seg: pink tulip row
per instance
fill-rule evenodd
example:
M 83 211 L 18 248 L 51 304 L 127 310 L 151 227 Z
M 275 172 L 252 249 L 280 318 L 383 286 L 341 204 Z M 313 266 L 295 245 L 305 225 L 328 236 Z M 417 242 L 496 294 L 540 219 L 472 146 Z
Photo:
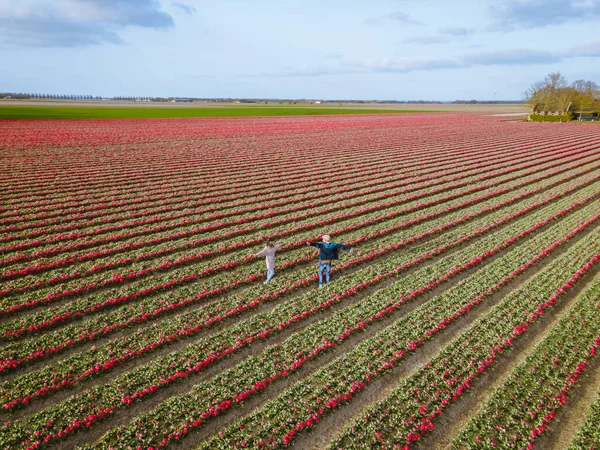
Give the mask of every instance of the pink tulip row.
M 156 305 L 149 304 L 144 307 L 144 311 L 140 313 L 137 307 L 132 308 L 128 315 L 119 312 L 113 313 L 105 313 L 106 317 L 100 317 L 90 322 L 91 328 L 87 328 L 85 323 L 74 326 L 72 331 L 68 327 L 30 342 L 20 343 L 6 347 L 4 352 L 2 371 L 53 353 L 60 352 L 80 342 L 90 340 L 127 326 L 153 319 L 166 312 L 174 311 L 185 306 L 225 291 L 233 285 L 227 284 L 184 299 L 179 299 L 174 302 L 155 301 Z M 455 214 L 456 218 L 449 217 L 448 221 L 439 221 L 440 225 L 432 227 L 426 224 L 413 230 L 415 234 L 398 242 L 394 242 L 386 247 L 372 251 L 371 257 L 378 257 L 405 244 L 440 232 L 492 211 L 498 211 L 501 215 L 501 209 L 531 195 L 530 190 L 515 197 L 507 195 L 498 198 L 499 202 L 489 201 L 489 206 L 471 208 L 472 212 L 467 211 Z M 517 217 L 540 206 L 556 200 L 588 183 L 584 179 L 566 186 L 559 186 L 544 193 L 541 199 L 536 198 L 526 202 L 524 208 L 517 202 L 514 214 L 509 214 L 508 221 L 511 216 Z M 286 293 L 305 285 L 316 277 L 310 268 L 305 279 L 301 277 L 293 286 L 281 288 L 275 292 L 249 299 L 231 309 L 231 315 L 256 306 L 265 301 L 270 301 Z M 355 244 L 398 230 L 398 228 L 389 226 L 367 235 L 353 238 Z M 203 314 L 204 308 L 198 312 L 203 326 L 219 322 L 225 313 L 221 308 L 217 308 L 215 319 L 210 319 Z M 585 188 L 581 193 L 582 201 L 587 201 L 597 195 L 597 190 Z M 355 261 L 344 263 L 340 270 L 371 259 L 368 254 Z M 250 282 L 260 275 L 251 275 L 245 280 L 237 280 Z M 112 324 L 108 326 L 98 327 L 96 321 Z M 21 356 L 6 357 L 15 352 Z M 182 326 L 174 324 L 174 329 L 178 330 Z M 499 223 L 506 223 L 503 216 Z M 231 303 L 236 303 L 235 296 Z M 224 302 L 220 301 L 217 306 Z M 294 261 L 288 264 L 293 265 Z
M 69 307 L 64 311 L 51 316 L 51 310 L 41 312 L 27 318 L 28 325 L 22 319 L 18 319 L 19 329 L 12 328 L 11 322 L 0 326 L 5 337 L 15 338 L 25 333 L 35 332 L 66 321 L 109 307 L 139 299 L 155 292 L 193 281 L 218 272 L 236 267 L 246 260 L 226 261 L 219 265 L 207 268 L 200 272 L 196 270 L 174 279 L 170 277 L 169 281 L 144 288 L 143 290 L 105 300 L 99 300 L 95 298 L 90 301 L 86 300 L 81 306 Z M 28 302 L 10 306 L 4 314 L 34 305 L 51 302 L 64 297 L 84 293 L 100 286 L 106 286 L 136 278 L 152 271 L 152 269 L 144 269 L 139 272 L 134 272 L 125 276 L 117 275 L 96 285 L 90 284 L 71 290 L 65 290 L 47 295 Z M 412 207 L 390 212 L 370 220 L 366 224 L 376 223 L 384 220 L 388 220 L 411 211 L 417 211 L 440 202 L 459 198 L 464 194 L 460 193 L 447 196 L 437 200 L 418 204 Z M 302 229 L 311 229 L 321 225 L 332 223 L 335 219 L 328 218 L 318 222 L 296 227 L 281 233 L 273 233 L 275 237 L 292 234 Z M 509 191 L 509 186 L 460 203 L 460 207 L 479 202 L 483 199 L 493 197 Z M 363 227 L 365 223 L 357 222 L 335 232 L 339 234 Z M 303 246 L 304 239 L 288 245 L 289 249 Z M 417 222 L 437 216 L 442 213 L 431 213 L 417 220 Z M 548 174 L 542 174 L 528 181 L 529 183 L 547 178 Z M 192 256 L 182 261 L 188 263 L 199 259 L 204 256 Z M 340 216 L 336 220 L 348 217 L 354 217 L 356 213 L 348 213 Z M 373 210 L 377 211 L 379 207 L 364 208 L 361 213 L 366 213 Z M 488 186 L 484 185 L 466 191 L 476 192 Z M 453 205 L 441 211 L 445 212 L 453 210 L 457 207 Z M 232 244 L 233 249 L 244 246 L 244 244 Z M 163 264 L 158 269 L 170 268 L 170 265 Z M 523 180 L 519 178 L 517 184 L 523 184 Z M 402 203 L 402 199 L 391 203 Z M 577 177 L 579 173 L 570 176 Z M 256 244 L 261 241 L 255 239 Z
M 419 439 L 434 428 L 434 420 L 453 401 L 457 401 L 469 387 L 472 380 L 487 369 L 506 348 L 510 347 L 514 339 L 527 331 L 527 326 L 508 326 L 510 337 L 500 342 L 494 328 L 483 329 L 484 336 L 474 336 L 466 332 L 399 387 L 387 398 L 368 410 L 365 416 L 354 422 L 338 439 L 331 442 L 331 448 L 366 448 L 373 444 L 404 447 Z M 271 447 L 289 444 L 298 432 L 317 426 L 322 417 L 350 401 L 362 390 L 392 368 L 409 352 L 416 350 L 425 340 L 413 338 L 405 343 L 395 332 L 392 349 L 387 349 L 384 342 L 373 340 L 373 347 L 389 353 L 395 351 L 394 357 L 384 359 L 376 353 L 370 352 L 361 344 L 352 352 L 333 361 L 310 376 L 308 380 L 298 383 L 248 417 L 229 426 L 199 447 L 203 449 L 239 448 L 244 446 L 259 447 L 259 441 L 269 442 Z M 586 253 L 581 251 L 586 247 L 580 246 L 568 254 L 577 261 L 588 255 L 574 273 L 567 273 L 567 281 L 558 286 L 556 291 L 564 292 L 586 273 L 592 269 L 600 258 L 600 254 L 595 254 L 590 258 L 589 241 Z M 491 354 L 484 357 L 473 358 L 470 354 L 470 347 L 485 348 L 488 340 L 492 340 Z M 283 422 L 284 426 L 278 429 L 270 418 L 275 410 L 281 411 L 275 421 Z M 598 219 L 597 215 L 587 223 L 574 230 L 575 235 Z M 430 335 L 438 332 L 446 326 L 445 321 L 429 331 Z M 452 374 L 464 371 L 470 375 L 464 380 Z M 303 386 L 308 383 L 315 388 L 307 396 Z M 554 264 L 553 271 L 565 271 L 565 265 Z M 416 326 L 420 319 L 411 314 L 411 327 Z M 475 305 L 467 305 L 465 310 L 457 312 L 459 317 Z M 512 316 L 509 308 L 500 312 L 505 316 Z M 545 249 L 540 256 L 549 253 L 552 249 Z M 167 438 L 172 436 L 166 431 Z
M 194 360 L 184 363 L 187 368 L 181 369 L 181 362 L 171 369 L 171 375 L 165 372 L 164 361 L 158 360 L 151 364 L 157 366 L 157 370 L 143 366 L 125 375 L 125 378 L 135 380 L 135 392 L 125 397 L 123 390 L 101 385 L 82 396 L 73 397 L 69 402 L 92 401 L 97 406 L 82 418 L 64 418 L 59 421 L 55 420 L 51 427 L 57 431 L 46 434 L 52 439 L 63 437 L 84 426 L 89 427 L 96 421 L 112 413 L 116 409 L 126 407 L 136 399 L 142 398 L 158 390 L 195 372 L 203 370 L 206 366 L 259 339 L 263 339 L 274 332 L 288 327 L 299 320 L 340 301 L 345 297 L 354 296 L 358 292 L 389 277 L 394 276 L 417 262 L 415 262 L 392 268 L 388 273 L 378 274 L 373 278 L 365 281 L 354 287 L 345 287 L 343 292 L 336 294 L 318 306 L 301 313 L 295 312 L 292 317 L 270 329 L 264 329 L 256 335 L 243 338 L 236 336 L 234 347 L 224 348 L 217 352 L 207 355 L 199 349 L 187 349 L 185 360 L 193 356 Z M 514 235 L 504 242 L 482 253 L 476 254 L 482 250 L 478 245 L 466 248 L 464 251 L 466 264 L 456 254 L 439 267 L 443 271 L 432 280 L 424 280 L 419 276 L 415 276 L 416 282 L 422 284 L 399 299 L 394 299 L 392 305 L 388 305 L 378 312 L 373 310 L 373 321 L 391 313 L 404 303 L 429 290 L 459 273 L 478 264 L 494 254 L 537 230 L 549 222 L 567 214 L 568 210 L 561 210 L 556 214 Z M 565 240 L 581 231 L 599 218 L 600 214 L 580 225 L 562 240 Z M 145 389 L 141 389 L 143 377 L 152 377 L 154 373 L 159 377 L 159 383 L 148 385 Z M 56 406 L 63 411 L 81 411 L 81 406 Z M 180 356 L 168 356 L 169 361 L 182 361 Z M 365 326 L 364 319 L 360 319 L 357 330 Z M 115 386 L 122 386 L 123 382 L 118 379 L 113 382 Z M 106 403 L 116 394 L 116 403 Z M 273 317 L 281 317 L 279 313 L 273 312 Z M 580 204 L 573 204 L 570 209 L 575 208 Z M 341 334 L 339 339 L 346 339 Z M 450 272 L 442 272 L 450 268 Z M 70 424 L 63 428 L 62 424 Z M 103 401 L 102 396 L 108 397 Z M 420 259 L 429 257 L 425 255 Z M 39 440 L 40 444 L 45 438 Z
M 234 316 L 267 300 L 271 300 L 315 280 L 316 276 L 314 275 L 307 279 L 300 279 L 294 285 L 286 287 L 264 297 L 252 299 L 245 304 L 237 306 L 216 316 L 211 317 L 201 314 L 202 320 L 194 326 L 176 325 L 167 328 L 163 325 L 162 330 L 170 328 L 176 330 L 171 334 L 163 334 L 159 340 L 152 339 L 147 344 L 140 337 L 130 336 L 138 348 L 132 348 L 118 357 L 112 357 L 106 361 L 98 361 L 90 362 L 90 368 L 83 368 L 80 375 L 76 375 L 76 371 L 72 364 L 69 372 L 69 376 L 61 379 L 55 369 L 52 373 L 52 382 L 46 381 L 36 375 L 36 380 L 43 383 L 45 387 L 35 392 L 24 394 L 20 399 L 16 399 L 5 404 L 5 408 L 11 408 L 21 403 L 25 403 L 35 396 L 41 396 L 53 391 L 78 382 L 92 374 L 107 370 L 128 360 L 172 342 L 182 337 L 189 337 L 197 333 L 202 329 L 215 323 L 219 323 L 229 317 Z M 466 242 L 537 208 L 558 198 L 554 195 L 551 199 L 533 204 L 461 238 L 441 246 L 412 262 L 411 266 Z M 420 240 L 429 235 L 437 234 L 462 222 L 472 216 L 467 216 L 460 220 L 445 224 L 439 228 L 430 230 L 422 234 L 381 249 L 343 264 L 338 270 L 361 264 L 394 250 Z M 586 198 L 581 201 L 573 203 L 569 207 L 545 222 L 541 222 L 541 226 L 592 199 Z M 9 391 L 16 393 L 16 386 L 12 383 Z M 5 363 L 15 364 L 15 360 Z M 190 323 L 190 318 L 186 318 L 186 322 Z M 409 267 L 405 264 L 402 269 Z
M 199 201 L 204 198 L 222 201 L 226 199 L 206 195 L 206 180 L 201 181 L 189 180 L 180 174 L 173 174 L 168 183 L 152 188 L 144 189 L 140 199 L 133 198 L 130 193 L 104 189 L 91 198 L 89 194 L 80 198 L 70 196 L 67 204 L 61 204 L 60 200 L 30 205 L 19 203 L 19 211 L 34 206 L 37 213 L 45 210 L 45 205 L 52 214 L 45 213 L 42 217 L 35 216 L 34 218 L 53 217 L 59 214 L 53 211 L 59 210 L 62 215 L 74 213 L 79 215 L 86 211 L 85 207 L 94 212 L 99 209 L 103 211 L 130 204 L 134 205 L 168 200 L 170 201 L 189 196 Z M 374 149 L 378 152 L 386 151 L 385 155 L 375 157 L 371 155 L 367 161 L 353 156 L 348 164 L 355 164 L 360 161 L 359 167 L 353 167 L 343 180 L 362 177 L 374 170 L 381 174 L 388 168 L 401 166 L 404 170 L 422 166 L 416 165 L 411 161 L 418 158 L 426 167 L 443 164 L 452 161 L 452 155 L 457 153 L 451 144 L 445 143 L 442 145 L 433 147 L 430 152 L 416 151 L 407 151 L 411 148 L 404 149 L 404 144 L 394 148 Z M 483 145 L 474 142 L 463 148 L 458 152 L 460 156 L 470 160 L 480 152 L 498 152 L 502 147 L 499 143 Z M 513 138 L 502 143 L 513 150 L 519 146 L 528 147 L 567 144 L 567 139 L 552 140 L 548 138 L 534 141 L 529 145 L 521 139 Z M 229 191 L 239 183 L 238 177 L 247 183 L 248 178 L 257 178 L 252 172 L 239 174 L 237 169 L 234 177 L 229 176 L 224 179 Z M 326 163 L 325 173 L 335 180 L 343 178 Z M 582 137 L 569 140 L 575 145 L 587 140 Z M 72 211 L 64 210 L 70 204 L 78 208 Z M 245 193 L 244 199 L 248 193 L 240 189 L 232 192 L 240 194 Z M 305 157 L 303 158 L 301 168 L 306 171 Z M 15 218 L 0 223 L 10 223 L 19 219 Z M 199 188 L 203 188 L 203 193 L 198 193 Z M 364 144 L 358 148 L 363 150 Z M 288 181 L 286 185 L 294 185 Z M 198 167 L 204 167 L 200 162 Z M 281 172 L 280 166 L 276 171 Z M 315 168 L 319 168 L 319 161 Z M 277 185 L 281 184 L 278 178 Z M 372 153 L 372 149 L 366 153 Z M 429 152 L 433 156 L 427 156 Z

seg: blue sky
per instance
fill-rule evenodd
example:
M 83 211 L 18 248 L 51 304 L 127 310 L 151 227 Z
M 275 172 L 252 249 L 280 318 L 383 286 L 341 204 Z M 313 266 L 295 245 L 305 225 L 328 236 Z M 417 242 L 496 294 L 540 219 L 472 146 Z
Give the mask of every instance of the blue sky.
M 105 95 L 349 99 L 441 100 L 468 99 L 520 99 L 524 90 L 549 72 L 560 71 L 568 80 L 585 79 L 600 82 L 600 0 L 465 0 L 453 2 L 445 0 L 372 0 L 366 3 L 353 0 L 245 0 L 0 0 L 0 91 Z

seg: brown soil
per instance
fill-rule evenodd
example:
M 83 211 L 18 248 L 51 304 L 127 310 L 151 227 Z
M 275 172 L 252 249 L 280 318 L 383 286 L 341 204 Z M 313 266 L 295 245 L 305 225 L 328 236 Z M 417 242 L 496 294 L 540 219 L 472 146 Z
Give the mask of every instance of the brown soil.
M 233 367 L 251 354 L 257 354 L 269 345 L 280 343 L 293 333 L 298 332 L 310 324 L 329 316 L 338 310 L 369 296 L 374 292 L 392 283 L 396 280 L 386 280 L 385 283 L 365 290 L 345 304 L 339 304 L 327 311 L 312 317 L 300 324 L 289 328 L 270 339 L 256 343 L 201 373 L 191 376 L 181 383 L 168 387 L 131 408 L 118 411 L 104 421 L 99 423 L 88 433 L 80 433 L 60 443 L 60 448 L 68 448 L 97 439 L 112 427 L 130 422 L 131 418 L 143 413 L 172 396 L 184 394 L 200 381 L 207 380 L 228 368 Z M 273 383 L 266 389 L 263 395 L 252 398 L 245 402 L 243 406 L 215 419 L 205 427 L 189 435 L 184 442 L 186 447 L 199 442 L 221 428 L 245 415 L 254 408 L 261 405 L 270 398 L 274 397 L 300 379 L 310 375 L 313 371 L 326 364 L 341 354 L 349 351 L 359 342 L 375 334 L 392 322 L 445 290 L 455 283 L 469 276 L 482 267 L 475 267 L 458 275 L 448 282 L 408 304 L 391 316 L 369 327 L 366 332 L 354 336 L 343 344 L 337 347 L 335 352 L 328 353 L 319 358 L 308 363 L 295 373 L 286 378 Z M 132 370 L 129 366 L 125 369 L 118 369 L 95 379 L 94 384 L 112 379 L 118 372 Z M 443 337 L 454 329 L 457 334 L 465 323 L 460 323 L 446 328 Z M 509 252 L 512 248 L 508 248 L 491 257 L 486 263 L 487 264 Z M 56 402 L 57 396 L 40 402 L 40 409 Z M 406 275 L 434 262 L 436 260 L 431 260 L 406 272 Z M 339 430 L 339 416 L 335 417 L 333 426 L 335 430 Z M 418 350 L 411 358 L 422 356 L 424 350 Z M 570 242 L 572 243 L 581 238 L 583 234 Z M 76 390 L 83 390 L 83 385 Z M 412 368 L 413 364 L 408 363 Z
M 559 409 L 556 417 L 550 425 L 538 439 L 534 443 L 536 449 L 559 450 L 565 449 L 570 445 L 578 430 L 585 422 L 587 417 L 587 412 L 600 393 L 600 358 L 597 355 L 589 360 L 588 366 L 576 385 L 569 393 L 567 403 Z
M 332 415 L 325 417 L 319 425 L 320 433 L 300 434 L 294 442 L 295 448 L 326 448 L 339 432 L 350 424 L 373 405 L 390 395 L 403 381 L 411 376 L 467 327 L 486 314 L 509 293 L 539 272 L 556 258 L 565 252 L 578 240 L 583 238 L 584 234 L 558 248 L 551 258 L 543 260 L 504 286 L 467 315 L 446 327 L 440 338 L 427 343 L 419 350 L 408 357 L 402 365 L 398 366 L 355 396 L 352 402 L 343 406 Z M 444 413 L 436 423 L 436 429 L 427 437 L 417 442 L 422 449 L 444 448 L 443 435 L 458 429 L 456 423 L 465 408 L 464 417 L 469 418 L 472 413 L 465 405 L 468 398 L 476 409 L 482 400 L 481 395 L 474 394 L 479 386 L 487 386 L 487 378 L 498 377 L 508 363 L 521 360 L 517 357 L 505 358 L 511 352 L 503 352 L 502 359 L 504 365 L 486 374 L 472 383 L 472 388 L 463 397 L 460 402 L 452 404 L 444 410 Z M 528 336 L 536 335 L 542 321 L 551 322 L 562 305 L 573 299 L 563 299 L 558 308 L 551 309 L 537 324 L 528 330 L 534 332 Z M 531 341 L 519 342 L 514 347 L 528 345 Z M 586 231 L 585 235 L 591 232 L 591 228 Z
M 497 360 L 498 365 L 492 370 L 474 381 L 469 389 L 458 403 L 451 404 L 437 422 L 435 430 L 422 440 L 416 448 L 421 449 L 433 448 L 450 449 L 452 441 L 467 424 L 472 417 L 480 412 L 497 388 L 501 387 L 513 370 L 522 363 L 529 353 L 533 351 L 550 332 L 557 322 L 567 313 L 569 309 L 577 300 L 580 293 L 588 286 L 594 275 L 592 272 L 588 272 L 575 286 L 571 291 L 542 316 L 540 320 L 527 330 L 527 340 L 518 339 L 510 350 L 503 353 Z M 536 440 L 536 448 L 550 448 L 547 446 L 539 445 Z

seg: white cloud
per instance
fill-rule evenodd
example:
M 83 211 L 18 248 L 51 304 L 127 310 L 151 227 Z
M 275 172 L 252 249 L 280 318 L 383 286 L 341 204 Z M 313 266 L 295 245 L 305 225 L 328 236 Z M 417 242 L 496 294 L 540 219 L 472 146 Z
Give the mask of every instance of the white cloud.
M 56 46 L 63 47 L 84 46 L 105 43 L 123 43 L 119 33 L 124 27 L 132 26 L 159 29 L 169 29 L 174 27 L 174 22 L 171 16 L 160 9 L 160 4 L 155 0 L 20 0 L 16 2 L 8 1 L 0 3 L 0 42 L 23 46 Z
M 532 28 L 556 25 L 573 21 L 591 21 L 600 19 L 600 0 L 510 0 L 492 6 L 491 11 L 493 19 L 493 30 L 511 30 L 519 28 Z
M 482 52 L 468 53 L 451 57 L 435 58 L 396 58 L 384 56 L 371 58 L 363 62 L 346 63 L 330 67 L 311 67 L 307 66 L 297 69 L 291 69 L 284 73 L 266 75 L 278 77 L 292 77 L 334 75 L 348 75 L 360 73 L 406 73 L 416 71 L 429 71 L 449 69 L 458 69 L 481 66 L 525 66 L 551 64 L 567 60 L 576 57 L 588 57 L 593 58 L 600 57 L 600 40 L 552 52 L 548 51 L 531 49 L 519 49 L 497 50 Z

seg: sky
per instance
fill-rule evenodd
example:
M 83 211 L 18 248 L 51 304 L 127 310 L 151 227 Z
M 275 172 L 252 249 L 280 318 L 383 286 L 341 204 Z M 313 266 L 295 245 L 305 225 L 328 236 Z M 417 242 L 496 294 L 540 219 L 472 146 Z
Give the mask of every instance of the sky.
M 580 78 L 600 83 L 600 0 L 369 0 L 210 0 L 0 0 L 0 92 L 13 92 L 115 96 L 191 96 L 196 97 L 346 99 L 379 100 L 519 100 L 529 86 L 551 72 L 561 72 L 570 82 Z

